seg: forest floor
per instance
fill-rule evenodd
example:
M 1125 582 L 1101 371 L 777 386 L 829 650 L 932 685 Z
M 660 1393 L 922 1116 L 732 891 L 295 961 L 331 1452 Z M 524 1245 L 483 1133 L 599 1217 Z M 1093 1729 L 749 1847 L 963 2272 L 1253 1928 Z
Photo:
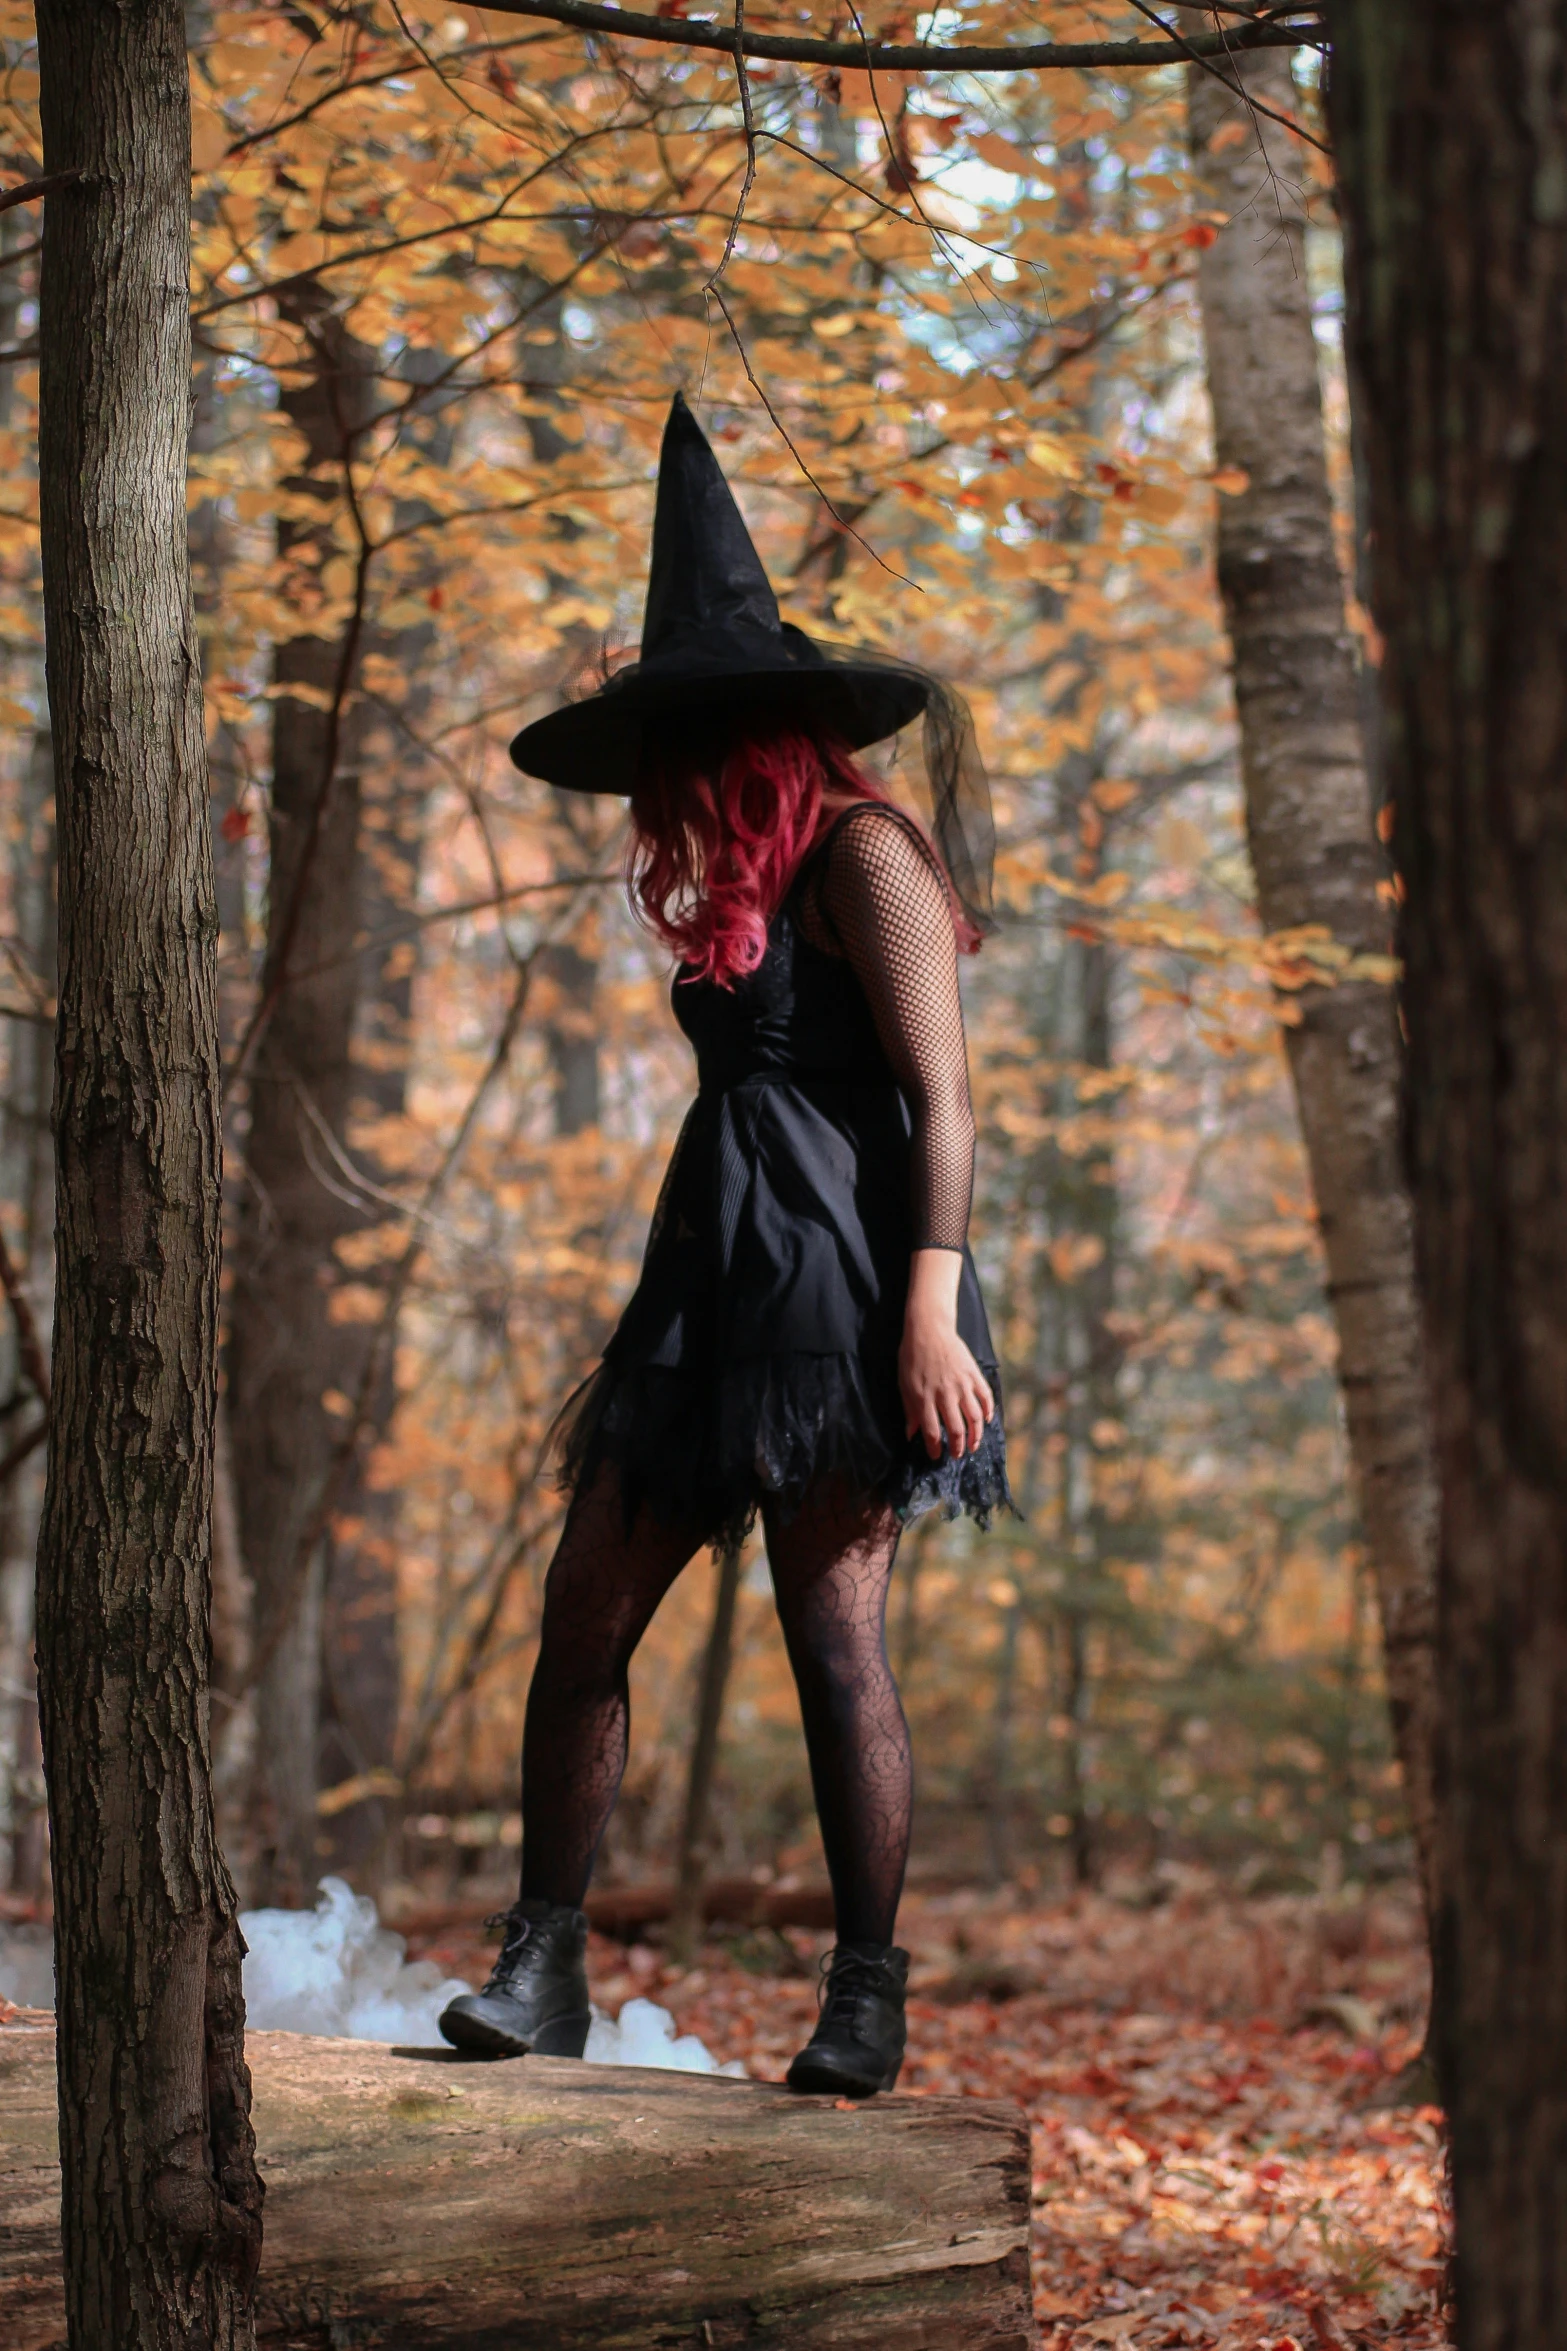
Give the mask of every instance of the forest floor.
M 984 1894 L 911 1895 L 899 1923 L 913 1954 L 910 2054 L 899 2091 L 1015 2097 L 1033 2125 L 1034 2269 L 1042 2351 L 1204 2346 L 1211 2351 L 1433 2351 L 1444 2343 L 1447 2213 L 1438 2111 L 1376 2103 L 1416 2052 L 1426 1984 L 1416 1913 L 1402 1893 L 1242 1900 L 1196 1878 L 1151 1910 L 1092 1895 L 1034 1908 Z M 779 2080 L 815 2014 L 815 1961 L 827 1937 L 771 1931 L 712 1940 L 690 1968 L 675 1968 L 658 1949 L 593 1940 L 589 1964 L 595 2001 L 613 2014 L 632 1995 L 655 1999 L 724 2061 L 739 2058 L 756 2079 Z M 459 1930 L 416 1938 L 412 1951 L 480 1981 L 491 1950 Z

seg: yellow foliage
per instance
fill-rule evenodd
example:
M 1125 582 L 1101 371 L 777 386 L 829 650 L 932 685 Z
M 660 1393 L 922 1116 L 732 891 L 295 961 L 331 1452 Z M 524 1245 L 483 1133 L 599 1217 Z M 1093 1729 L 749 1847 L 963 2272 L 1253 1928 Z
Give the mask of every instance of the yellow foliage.
M 633 48 L 473 9 L 402 13 L 377 0 L 318 31 L 309 16 L 243 4 L 203 10 L 192 54 L 196 418 L 190 493 L 233 1003 L 253 1002 L 265 909 L 266 782 L 275 709 L 354 715 L 377 901 L 355 936 L 397 1018 L 361 1043 L 364 1099 L 331 1173 L 369 1219 L 339 1240 L 333 1318 L 369 1328 L 384 1314 L 388 1271 L 418 1246 L 396 1333 L 397 1415 L 369 1482 L 398 1501 L 397 1577 L 406 1692 L 443 1688 L 493 1600 L 492 1649 L 432 1737 L 427 1774 L 506 1778 L 559 1498 L 534 1472 L 554 1412 L 590 1367 L 629 1285 L 692 1074 L 660 957 L 621 911 L 619 809 L 550 793 L 508 767 L 510 734 L 635 646 L 661 418 L 676 384 L 698 401 L 792 620 L 894 648 L 951 677 L 971 700 L 997 790 L 1003 930 L 966 974 L 981 1131 L 975 1234 L 1006 1359 L 1022 1529 L 920 1536 L 919 1604 L 944 1624 L 914 1693 L 934 1777 L 966 1770 L 1004 1608 L 1049 1621 L 1094 1506 L 1104 1573 L 1164 1612 L 1174 1662 L 1235 1629 L 1270 1576 L 1305 1594 L 1247 1636 L 1305 1649 L 1340 1607 L 1348 1560 L 1320 1268 L 1278 1035 L 1305 990 L 1394 971 L 1309 929 L 1265 939 L 1253 916 L 1233 769 L 1232 712 L 1207 539 L 1215 500 L 1249 485 L 1213 467 L 1199 385 L 1179 78 L 1044 75 L 988 84 L 759 72 L 757 182 L 735 225 L 746 148 L 728 59 Z M 0 714 L 29 755 L 38 704 L 31 370 L 15 369 L 1 444 L 0 601 L 12 670 Z M 315 466 L 287 407 L 331 336 L 371 355 L 369 396 L 342 458 Z M 688 1578 L 637 1667 L 650 1755 L 678 1749 L 704 1595 Z M 763 1596 L 746 1593 L 736 1701 L 792 1739 L 787 1681 Z M 1107 1287 L 1124 1391 L 1093 1405 L 1051 1334 Z M 29 11 L 0 0 L 10 65 L 0 101 L 12 153 L 39 154 Z M 1161 1671 L 1104 1620 L 1094 1659 L 1107 1719 L 1131 1725 Z M 524 961 L 540 950 L 533 995 L 448 1190 L 428 1191 L 477 1095 Z M 360 632 L 349 690 L 272 676 L 279 642 Z M 599 1046 L 598 1119 L 569 1137 L 556 1131 L 563 1045 L 588 1033 Z M 1030 1632 L 1017 1667 L 1040 1725 L 1057 1713 L 1054 1652 Z M 975 0 L 964 38 L 1023 37 L 1033 18 L 1013 0 Z M 1113 1035 L 1094 1046 L 1081 1008 L 1103 982 Z M 1104 10 L 1065 7 L 1051 32 L 1102 34 Z M 576 1003 L 566 946 L 594 968 L 590 1007 Z M 722 289 L 736 331 L 704 291 L 735 232 Z M 374 1085 L 404 1073 L 404 1098 L 384 1114 Z M 896 778 L 918 800 L 917 746 Z

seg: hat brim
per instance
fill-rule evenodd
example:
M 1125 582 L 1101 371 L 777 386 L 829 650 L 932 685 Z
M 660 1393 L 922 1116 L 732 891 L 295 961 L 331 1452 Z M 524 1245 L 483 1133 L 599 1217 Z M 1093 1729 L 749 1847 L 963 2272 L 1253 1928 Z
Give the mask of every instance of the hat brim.
M 834 733 L 856 751 L 887 738 L 922 714 L 928 693 L 918 678 L 844 661 L 811 668 L 791 665 L 696 673 L 637 671 L 595 695 L 556 710 L 522 730 L 510 744 L 510 758 L 520 770 L 565 790 L 626 796 L 634 787 L 643 751 L 645 722 L 685 711 L 694 719 L 746 710 L 755 716 L 799 721 Z

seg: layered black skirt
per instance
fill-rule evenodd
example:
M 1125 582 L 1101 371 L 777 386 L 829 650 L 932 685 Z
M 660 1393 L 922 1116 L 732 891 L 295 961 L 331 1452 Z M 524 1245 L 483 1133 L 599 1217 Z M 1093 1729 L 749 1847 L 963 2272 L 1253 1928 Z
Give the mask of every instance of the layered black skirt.
M 557 1423 L 552 1451 L 564 1484 L 579 1488 L 607 1461 L 617 1469 L 629 1519 L 643 1504 L 714 1542 L 736 1538 L 765 1504 L 788 1517 L 818 1478 L 842 1479 L 861 1498 L 888 1502 L 905 1524 L 932 1510 L 988 1524 L 994 1510 L 1011 1506 L 994 1344 L 971 1257 L 963 1251 L 957 1326 L 997 1399 L 978 1451 L 931 1461 L 922 1438 L 907 1437 L 896 1366 L 910 1266 L 909 1117 L 900 1089 L 887 1071 L 813 1072 L 766 1066 L 704 1074 L 660 1194 L 640 1281 L 594 1375 L 572 1397 Z

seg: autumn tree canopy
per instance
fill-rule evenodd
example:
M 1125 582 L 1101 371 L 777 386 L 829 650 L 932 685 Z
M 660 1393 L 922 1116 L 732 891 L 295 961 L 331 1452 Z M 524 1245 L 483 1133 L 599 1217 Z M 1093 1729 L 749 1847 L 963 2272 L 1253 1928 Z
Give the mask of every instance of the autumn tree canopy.
M 976 1231 L 1002 1339 L 1026 1524 L 978 1542 L 932 1533 L 912 1544 L 894 1632 L 922 1739 L 931 1834 L 980 1810 L 998 1870 L 1055 1850 L 1090 1875 L 1114 1852 L 1264 1848 L 1267 1867 L 1316 1868 L 1323 1838 L 1391 1855 L 1402 1831 L 1376 1711 L 1370 1621 L 1333 1400 L 1333 1341 L 1279 1038 L 1307 990 L 1391 973 L 1312 928 L 1263 936 L 1240 834 L 1226 663 L 1208 548 L 1216 504 L 1245 483 L 1214 468 L 1193 279 L 1218 226 L 1189 177 L 1183 63 L 998 74 L 748 60 L 749 135 L 731 51 L 613 41 L 519 11 L 253 8 L 193 18 L 195 418 L 190 493 L 219 879 L 229 1207 L 227 1552 L 218 1590 L 219 1757 L 260 1883 L 304 1895 L 324 1850 L 374 1852 L 393 1871 L 502 1832 L 553 1496 L 535 1475 L 542 1436 L 625 1295 L 688 1077 L 656 954 L 623 913 L 614 808 L 572 807 L 506 765 L 509 733 L 636 642 L 658 428 L 675 384 L 699 403 L 793 618 L 816 631 L 896 646 L 953 678 L 974 706 L 998 801 L 1004 929 L 966 976 L 982 1138 Z M 0 213 L 9 495 L 4 516 L 16 1070 L 50 994 L 49 949 L 27 895 L 50 848 L 32 745 L 41 722 L 32 448 L 35 229 Z M 792 1853 L 806 1812 L 791 1701 L 763 1600 L 743 1591 L 722 1808 L 735 1855 Z M 697 1589 L 666 1609 L 643 1665 L 637 1779 L 617 1835 L 656 1852 L 673 1829 L 703 1598 Z M 1320 221 L 1308 244 L 1345 554 L 1350 532 L 1333 269 L 1310 50 L 1298 64 L 1291 183 Z M 7 151 L 38 165 L 30 17 L 5 18 Z M 45 1282 L 18 1126 L 6 1230 Z M 952 20 L 964 43 L 1021 39 L 1024 23 L 1000 6 Z M 21 1708 L 13 1709 L 12 1825 L 30 1820 Z M 1051 35 L 1103 42 L 1103 10 L 1061 9 Z

